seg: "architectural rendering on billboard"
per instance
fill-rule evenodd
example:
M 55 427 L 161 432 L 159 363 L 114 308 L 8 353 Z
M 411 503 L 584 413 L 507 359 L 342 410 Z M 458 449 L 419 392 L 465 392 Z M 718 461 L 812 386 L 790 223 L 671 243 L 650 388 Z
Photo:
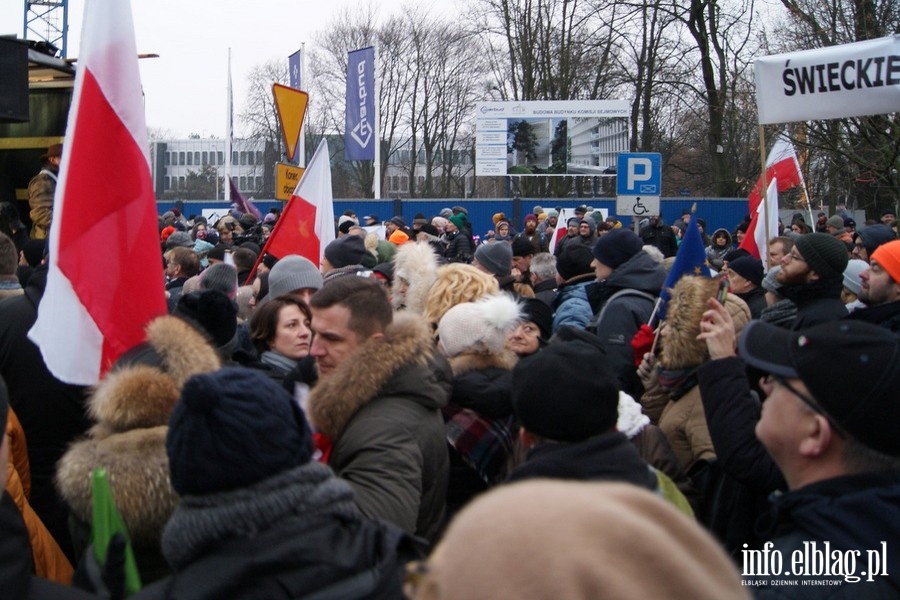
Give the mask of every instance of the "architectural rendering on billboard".
M 629 103 L 623 100 L 592 100 L 588 101 L 553 101 L 485 102 L 476 104 L 476 176 L 516 175 L 567 176 L 577 175 L 598 176 L 615 176 L 617 154 L 628 151 L 629 133 L 628 123 L 630 112 Z

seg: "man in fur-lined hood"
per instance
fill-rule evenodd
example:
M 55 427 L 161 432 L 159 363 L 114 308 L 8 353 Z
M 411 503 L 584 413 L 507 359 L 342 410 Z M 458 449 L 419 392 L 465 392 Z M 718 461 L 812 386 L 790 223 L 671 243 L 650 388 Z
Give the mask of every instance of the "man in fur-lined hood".
M 159 553 L 159 543 L 163 528 L 179 499 L 169 483 L 169 468 L 165 445 L 170 415 L 185 381 L 194 374 L 214 371 L 222 367 L 217 352 L 201 333 L 179 318 L 163 315 L 148 325 L 146 341 L 124 354 L 112 370 L 99 384 L 88 401 L 88 412 L 95 422 L 86 439 L 74 443 L 62 458 L 57 468 L 56 483 L 61 495 L 71 508 L 75 517 L 85 525 L 91 523 L 91 471 L 96 468 L 106 468 L 115 499 L 135 548 L 143 581 L 150 581 L 166 574 L 167 568 Z
M 356 504 L 364 515 L 389 521 L 412 533 L 433 541 L 443 522 L 448 472 L 448 459 L 443 422 L 438 409 L 448 401 L 451 376 L 446 362 L 436 355 L 430 332 L 422 319 L 411 315 L 393 315 L 389 301 L 378 283 L 366 278 L 350 277 L 334 280 L 311 298 L 313 341 L 310 354 L 315 357 L 320 380 L 309 396 L 308 414 L 315 429 L 333 443 L 327 464 L 354 488 Z

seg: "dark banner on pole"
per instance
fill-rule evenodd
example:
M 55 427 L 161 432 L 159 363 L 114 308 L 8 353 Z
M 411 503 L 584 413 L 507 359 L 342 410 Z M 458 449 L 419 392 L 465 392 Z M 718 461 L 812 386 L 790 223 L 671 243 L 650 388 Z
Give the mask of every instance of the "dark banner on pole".
M 375 52 L 373 46 L 350 52 L 348 56 L 347 88 L 346 93 L 345 160 L 375 160 L 375 141 L 377 137 L 374 130 L 375 116 Z

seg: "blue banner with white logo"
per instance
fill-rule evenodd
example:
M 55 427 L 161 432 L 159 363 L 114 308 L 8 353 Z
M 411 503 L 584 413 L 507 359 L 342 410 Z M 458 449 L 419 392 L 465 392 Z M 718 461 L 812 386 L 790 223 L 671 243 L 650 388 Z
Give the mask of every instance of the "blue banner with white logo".
M 300 90 L 302 81 L 302 69 L 301 50 L 299 50 L 289 56 L 289 86 L 294 89 Z
M 348 63 L 346 97 L 345 160 L 375 160 L 375 145 L 377 137 L 375 131 L 375 51 L 373 46 L 352 51 L 348 55 Z

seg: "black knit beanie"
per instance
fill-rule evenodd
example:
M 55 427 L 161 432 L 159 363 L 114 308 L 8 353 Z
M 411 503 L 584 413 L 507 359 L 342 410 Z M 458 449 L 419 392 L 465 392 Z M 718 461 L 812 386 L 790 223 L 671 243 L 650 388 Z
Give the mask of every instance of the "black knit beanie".
M 181 396 L 172 413 L 166 442 L 172 487 L 181 495 L 204 495 L 247 487 L 264 479 L 309 462 L 313 453 L 312 435 L 302 411 L 288 392 L 261 371 L 251 369 L 231 367 L 211 373 L 192 376 L 184 385 Z
M 513 371 L 512 399 L 515 412 L 522 426 L 531 433 L 556 441 L 579 441 L 609 431 L 615 427 L 618 416 L 618 390 L 615 376 L 606 366 L 606 355 L 600 348 L 580 341 L 552 343 L 540 351 L 519 361 Z
M 795 241 L 795 245 L 802 256 L 811 269 L 823 280 L 842 280 L 844 270 L 849 262 L 849 255 L 845 244 L 833 236 L 825 233 L 810 233 L 799 237 Z

